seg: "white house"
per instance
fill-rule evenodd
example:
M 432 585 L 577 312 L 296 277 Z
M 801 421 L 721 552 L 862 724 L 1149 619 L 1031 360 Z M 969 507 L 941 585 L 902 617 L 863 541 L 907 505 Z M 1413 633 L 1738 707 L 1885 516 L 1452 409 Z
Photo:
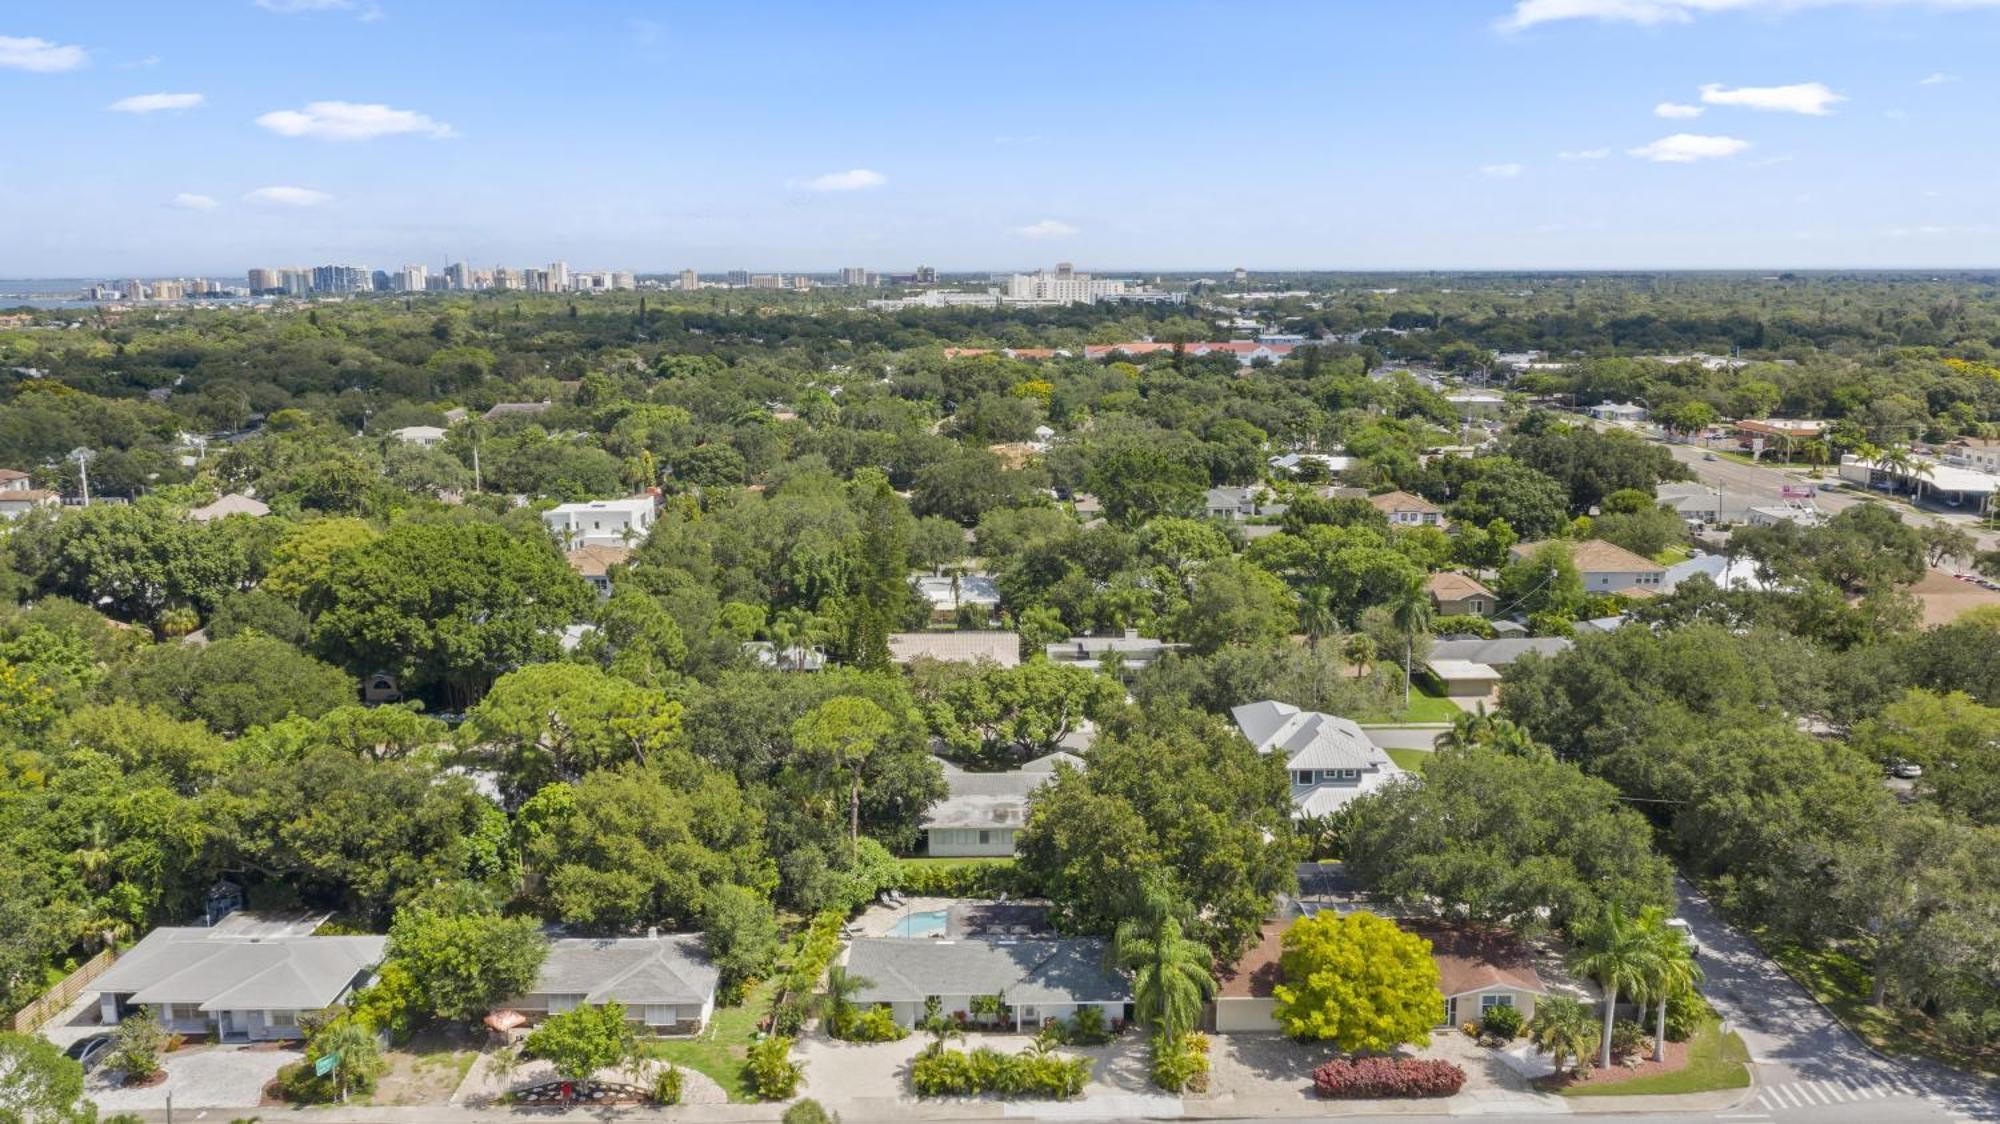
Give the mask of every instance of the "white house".
M 190 510 L 189 517 L 195 521 L 204 523 L 234 515 L 245 515 L 255 518 L 267 516 L 270 510 L 268 505 L 248 496 L 232 493 L 221 497 L 210 504 Z
M 864 1008 L 886 1004 L 900 1025 L 913 1026 L 923 1017 L 928 999 L 935 999 L 943 1016 L 970 1015 L 974 998 L 999 995 L 1003 1005 L 1001 1020 L 1021 1032 L 1033 1032 L 1050 1020 L 1069 1020 L 1083 1006 L 1097 1007 L 1110 1025 L 1126 1018 L 1132 994 L 1125 975 L 1108 966 L 1104 942 L 1097 939 L 932 939 L 883 937 L 854 939 L 845 957 L 848 972 L 869 982 L 853 998 Z
M 637 496 L 629 498 L 561 504 L 542 513 L 544 523 L 567 549 L 596 545 L 615 546 L 634 546 L 648 535 L 656 517 L 656 503 L 651 496 Z
M 1607 403 L 1591 406 L 1588 411 L 1593 418 L 1616 423 L 1633 423 L 1645 421 L 1649 413 L 1645 408 L 1635 403 Z
M 402 427 L 391 431 L 391 436 L 404 443 L 426 448 L 432 448 L 442 443 L 447 431 L 440 427 L 419 425 Z
M 918 593 L 929 603 L 934 619 L 945 621 L 954 619 L 961 608 L 970 606 L 990 614 L 998 609 L 1001 603 L 1000 592 L 992 576 L 980 574 L 940 575 L 924 574 L 913 577 L 912 582 Z
M 386 936 L 311 936 L 325 915 L 285 916 L 236 912 L 212 926 L 164 927 L 153 930 L 87 987 L 97 994 L 100 1020 L 108 1025 L 141 1008 L 151 1010 L 165 1029 L 188 1035 L 214 1034 L 224 1041 L 276 1041 L 302 1038 L 299 1018 L 331 1007 L 365 984 L 385 953 Z
M 1586 592 L 1592 594 L 1615 593 L 1640 596 L 1661 592 L 1667 567 L 1607 541 L 1593 539 L 1557 544 L 1566 549 L 1582 578 Z M 1546 543 L 1517 543 L 1510 548 L 1511 557 L 1518 560 L 1530 557 Z
M 575 938 L 553 940 L 532 990 L 506 1004 L 531 1018 L 567 1012 L 582 1006 L 620 1003 L 631 1022 L 655 1034 L 692 1034 L 701 1031 L 713 1013 L 719 973 L 706 956 L 701 934 L 653 934 L 643 937 L 603 939 Z
M 1289 773 L 1295 818 L 1327 815 L 1364 793 L 1372 791 L 1403 775 L 1402 770 L 1351 719 L 1305 710 L 1273 699 L 1234 707 L 1231 713 L 1241 732 L 1260 753 L 1284 755 Z
M 1084 768 L 1083 760 L 1058 751 L 1029 762 L 1016 771 L 978 773 L 967 771 L 949 763 L 941 763 L 948 795 L 929 809 L 922 824 L 927 834 L 929 856 L 935 857 L 1013 856 L 1016 838 L 1026 821 L 1031 794 L 1052 779 L 1058 765 Z
M 1422 526 L 1441 527 L 1445 524 L 1443 509 L 1420 496 L 1401 491 L 1392 491 L 1369 497 L 1369 503 L 1384 514 L 1390 524 L 1395 527 L 1418 527 Z

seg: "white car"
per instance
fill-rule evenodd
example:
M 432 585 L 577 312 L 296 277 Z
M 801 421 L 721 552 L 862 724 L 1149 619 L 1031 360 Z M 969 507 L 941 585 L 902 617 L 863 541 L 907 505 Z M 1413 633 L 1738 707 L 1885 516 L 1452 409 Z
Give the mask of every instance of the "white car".
M 1923 775 L 1923 768 L 1918 764 L 1913 762 L 1899 760 L 1891 764 L 1891 771 L 1894 776 L 1900 779 L 1917 779 Z
M 1700 948 L 1692 932 L 1691 926 L 1686 920 L 1679 918 L 1670 918 L 1665 923 L 1668 928 L 1672 929 L 1680 934 L 1693 954 L 1699 956 Z

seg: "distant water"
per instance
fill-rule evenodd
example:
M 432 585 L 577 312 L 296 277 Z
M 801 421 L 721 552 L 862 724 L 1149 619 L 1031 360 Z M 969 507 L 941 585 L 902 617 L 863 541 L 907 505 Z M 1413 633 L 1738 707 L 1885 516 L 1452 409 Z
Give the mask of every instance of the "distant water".
M 92 285 L 101 283 L 103 279 L 62 278 L 12 279 L 0 278 L 0 309 L 26 307 L 42 309 L 90 308 L 105 303 L 127 303 L 123 302 L 97 302 L 88 299 L 86 294 Z M 204 298 L 205 301 L 226 302 L 236 298 Z

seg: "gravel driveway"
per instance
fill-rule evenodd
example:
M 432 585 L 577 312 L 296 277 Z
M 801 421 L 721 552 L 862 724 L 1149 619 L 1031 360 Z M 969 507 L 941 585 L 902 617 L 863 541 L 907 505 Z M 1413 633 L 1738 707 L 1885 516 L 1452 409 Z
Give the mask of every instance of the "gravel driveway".
M 176 1108 L 253 1108 L 260 1103 L 263 1087 L 274 1078 L 281 1067 L 302 1058 L 302 1052 L 292 1049 L 209 1047 L 174 1052 L 166 1057 L 167 1080 L 155 1086 L 137 1088 L 110 1085 L 108 1071 L 100 1067 L 89 1075 L 87 1093 L 104 1113 L 164 1109 L 169 1092 Z

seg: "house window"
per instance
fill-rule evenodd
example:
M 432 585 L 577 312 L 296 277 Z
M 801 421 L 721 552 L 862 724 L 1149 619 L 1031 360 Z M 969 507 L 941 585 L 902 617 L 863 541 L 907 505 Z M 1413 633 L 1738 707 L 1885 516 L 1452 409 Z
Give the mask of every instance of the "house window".
M 991 842 L 990 836 L 991 832 L 987 830 L 982 830 L 978 831 L 978 845 L 989 845 Z
M 1514 1007 L 1514 996 L 1503 994 L 1486 994 L 1480 996 L 1480 1008 L 1482 1019 L 1488 1010 L 1498 1007 Z
M 1315 783 L 1315 774 L 1313 770 L 1300 770 L 1295 772 L 1294 777 L 1295 783 L 1299 785 L 1311 785 Z
M 281 1027 L 297 1027 L 297 1021 L 296 1012 L 291 1010 L 274 1010 L 265 1012 L 267 1026 L 276 1028 Z

